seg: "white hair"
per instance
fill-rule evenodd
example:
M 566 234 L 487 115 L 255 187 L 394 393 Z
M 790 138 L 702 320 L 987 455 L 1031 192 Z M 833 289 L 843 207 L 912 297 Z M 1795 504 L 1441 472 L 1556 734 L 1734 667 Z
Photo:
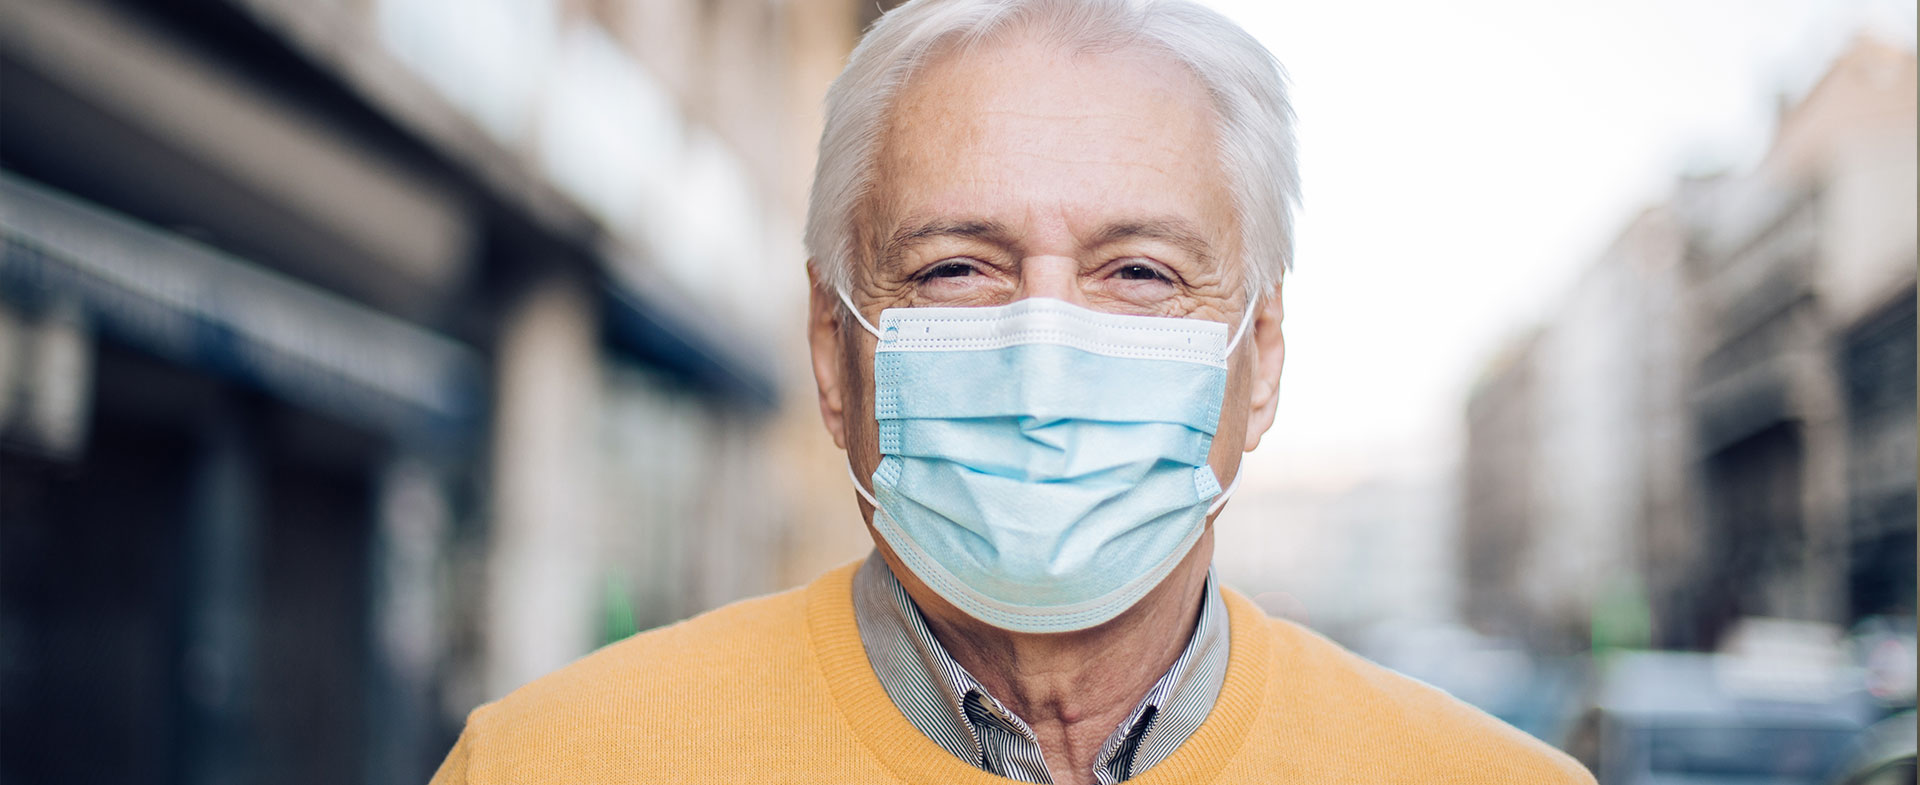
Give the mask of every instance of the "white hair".
M 855 222 L 874 186 L 877 154 L 895 96 L 921 65 L 950 44 L 970 45 L 1007 31 L 1034 32 L 1080 51 L 1110 51 L 1133 45 L 1159 50 L 1187 66 L 1207 90 L 1217 111 L 1219 159 L 1228 178 L 1241 234 L 1240 256 L 1254 292 L 1269 293 L 1292 264 L 1292 212 L 1299 199 L 1293 116 L 1280 63 L 1257 40 L 1228 19 L 1189 0 L 913 0 L 881 16 L 864 35 L 826 96 L 824 125 L 808 210 L 805 243 L 822 283 L 845 292 L 852 286 L 855 260 L 862 257 Z

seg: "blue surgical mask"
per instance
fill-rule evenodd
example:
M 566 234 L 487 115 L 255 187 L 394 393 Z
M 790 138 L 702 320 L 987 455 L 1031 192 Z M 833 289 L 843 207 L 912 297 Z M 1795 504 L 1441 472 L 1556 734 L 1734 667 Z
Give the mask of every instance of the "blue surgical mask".
M 840 294 L 864 328 L 880 339 L 873 367 L 880 462 L 870 479 L 872 492 L 855 476 L 855 488 L 876 508 L 872 524 L 910 571 L 944 599 L 986 624 L 1023 633 L 1065 632 L 1097 626 L 1124 612 L 1160 583 L 1187 554 L 1233 489 L 1223 492 L 1207 460 L 1224 398 L 1228 357 L 1251 321 L 1253 307 L 1231 339 L 1226 325 L 1214 321 L 1101 313 L 1054 299 L 1030 298 L 995 307 L 886 309 L 875 328 Z

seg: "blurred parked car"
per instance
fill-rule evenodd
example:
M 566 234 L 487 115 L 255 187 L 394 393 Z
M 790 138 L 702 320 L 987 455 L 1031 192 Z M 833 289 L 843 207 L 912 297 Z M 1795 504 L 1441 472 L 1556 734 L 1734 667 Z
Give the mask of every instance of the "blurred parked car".
M 1594 771 L 1602 785 L 1789 785 L 1822 783 L 1838 766 L 1857 735 L 1876 715 L 1875 704 L 1859 685 L 1858 669 L 1821 663 L 1760 662 L 1734 655 L 1669 652 L 1631 652 L 1612 655 L 1601 671 L 1593 699 L 1563 747 Z
M 1878 722 L 1861 733 L 1851 745 L 1829 781 L 1832 785 L 1916 785 L 1916 714 L 1912 711 L 1907 711 Z

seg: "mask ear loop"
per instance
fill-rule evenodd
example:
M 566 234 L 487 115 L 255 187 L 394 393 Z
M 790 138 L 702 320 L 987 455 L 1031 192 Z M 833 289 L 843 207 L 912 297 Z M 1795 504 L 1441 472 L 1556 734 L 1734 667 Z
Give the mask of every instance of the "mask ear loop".
M 1230 355 L 1247 333 L 1257 312 L 1258 299 L 1256 295 L 1249 298 L 1249 302 L 1241 323 L 1223 353 L 1223 358 Z M 1235 476 L 1228 485 L 1212 502 L 1207 512 L 1209 517 L 1219 512 L 1233 495 L 1243 475 L 1242 469 L 1237 467 Z
M 1238 344 L 1246 335 L 1257 313 L 1258 299 L 1257 295 L 1250 297 L 1243 318 L 1236 331 L 1223 353 L 1223 357 L 1231 355 Z
M 877 338 L 881 337 L 880 331 L 865 319 L 857 307 L 853 305 L 845 290 L 839 288 L 836 292 L 847 310 L 865 330 L 872 334 Z M 881 509 L 878 501 L 856 474 L 851 464 L 849 454 L 849 460 L 846 465 L 848 475 L 857 493 L 876 510 Z
M 854 470 L 849 460 L 847 464 L 847 472 L 857 493 L 875 509 L 880 509 L 877 499 L 868 491 Z
M 877 338 L 881 338 L 881 333 L 876 327 L 866 320 L 859 310 L 851 302 L 845 290 L 836 290 L 841 301 L 848 311 L 858 322 L 863 328 Z
M 1235 477 L 1230 483 L 1215 499 L 1209 507 L 1206 515 L 1210 517 L 1219 512 L 1234 493 L 1243 475 L 1243 471 L 1237 468 Z

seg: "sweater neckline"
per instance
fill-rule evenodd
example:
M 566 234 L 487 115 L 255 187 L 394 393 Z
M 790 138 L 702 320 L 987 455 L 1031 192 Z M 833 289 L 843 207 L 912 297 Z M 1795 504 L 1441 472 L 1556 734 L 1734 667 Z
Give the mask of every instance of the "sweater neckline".
M 812 656 L 829 689 L 835 707 L 869 753 L 894 775 L 908 782 L 1003 783 L 1011 781 L 979 770 L 956 758 L 914 727 L 890 700 L 868 662 L 856 627 L 851 581 L 860 561 L 828 572 L 807 589 L 807 613 Z M 1271 671 L 1271 630 L 1262 613 L 1237 593 L 1223 589 L 1231 630 L 1227 672 L 1215 705 L 1203 723 L 1169 756 L 1127 782 L 1133 785 L 1213 780 L 1243 744 L 1264 703 Z

